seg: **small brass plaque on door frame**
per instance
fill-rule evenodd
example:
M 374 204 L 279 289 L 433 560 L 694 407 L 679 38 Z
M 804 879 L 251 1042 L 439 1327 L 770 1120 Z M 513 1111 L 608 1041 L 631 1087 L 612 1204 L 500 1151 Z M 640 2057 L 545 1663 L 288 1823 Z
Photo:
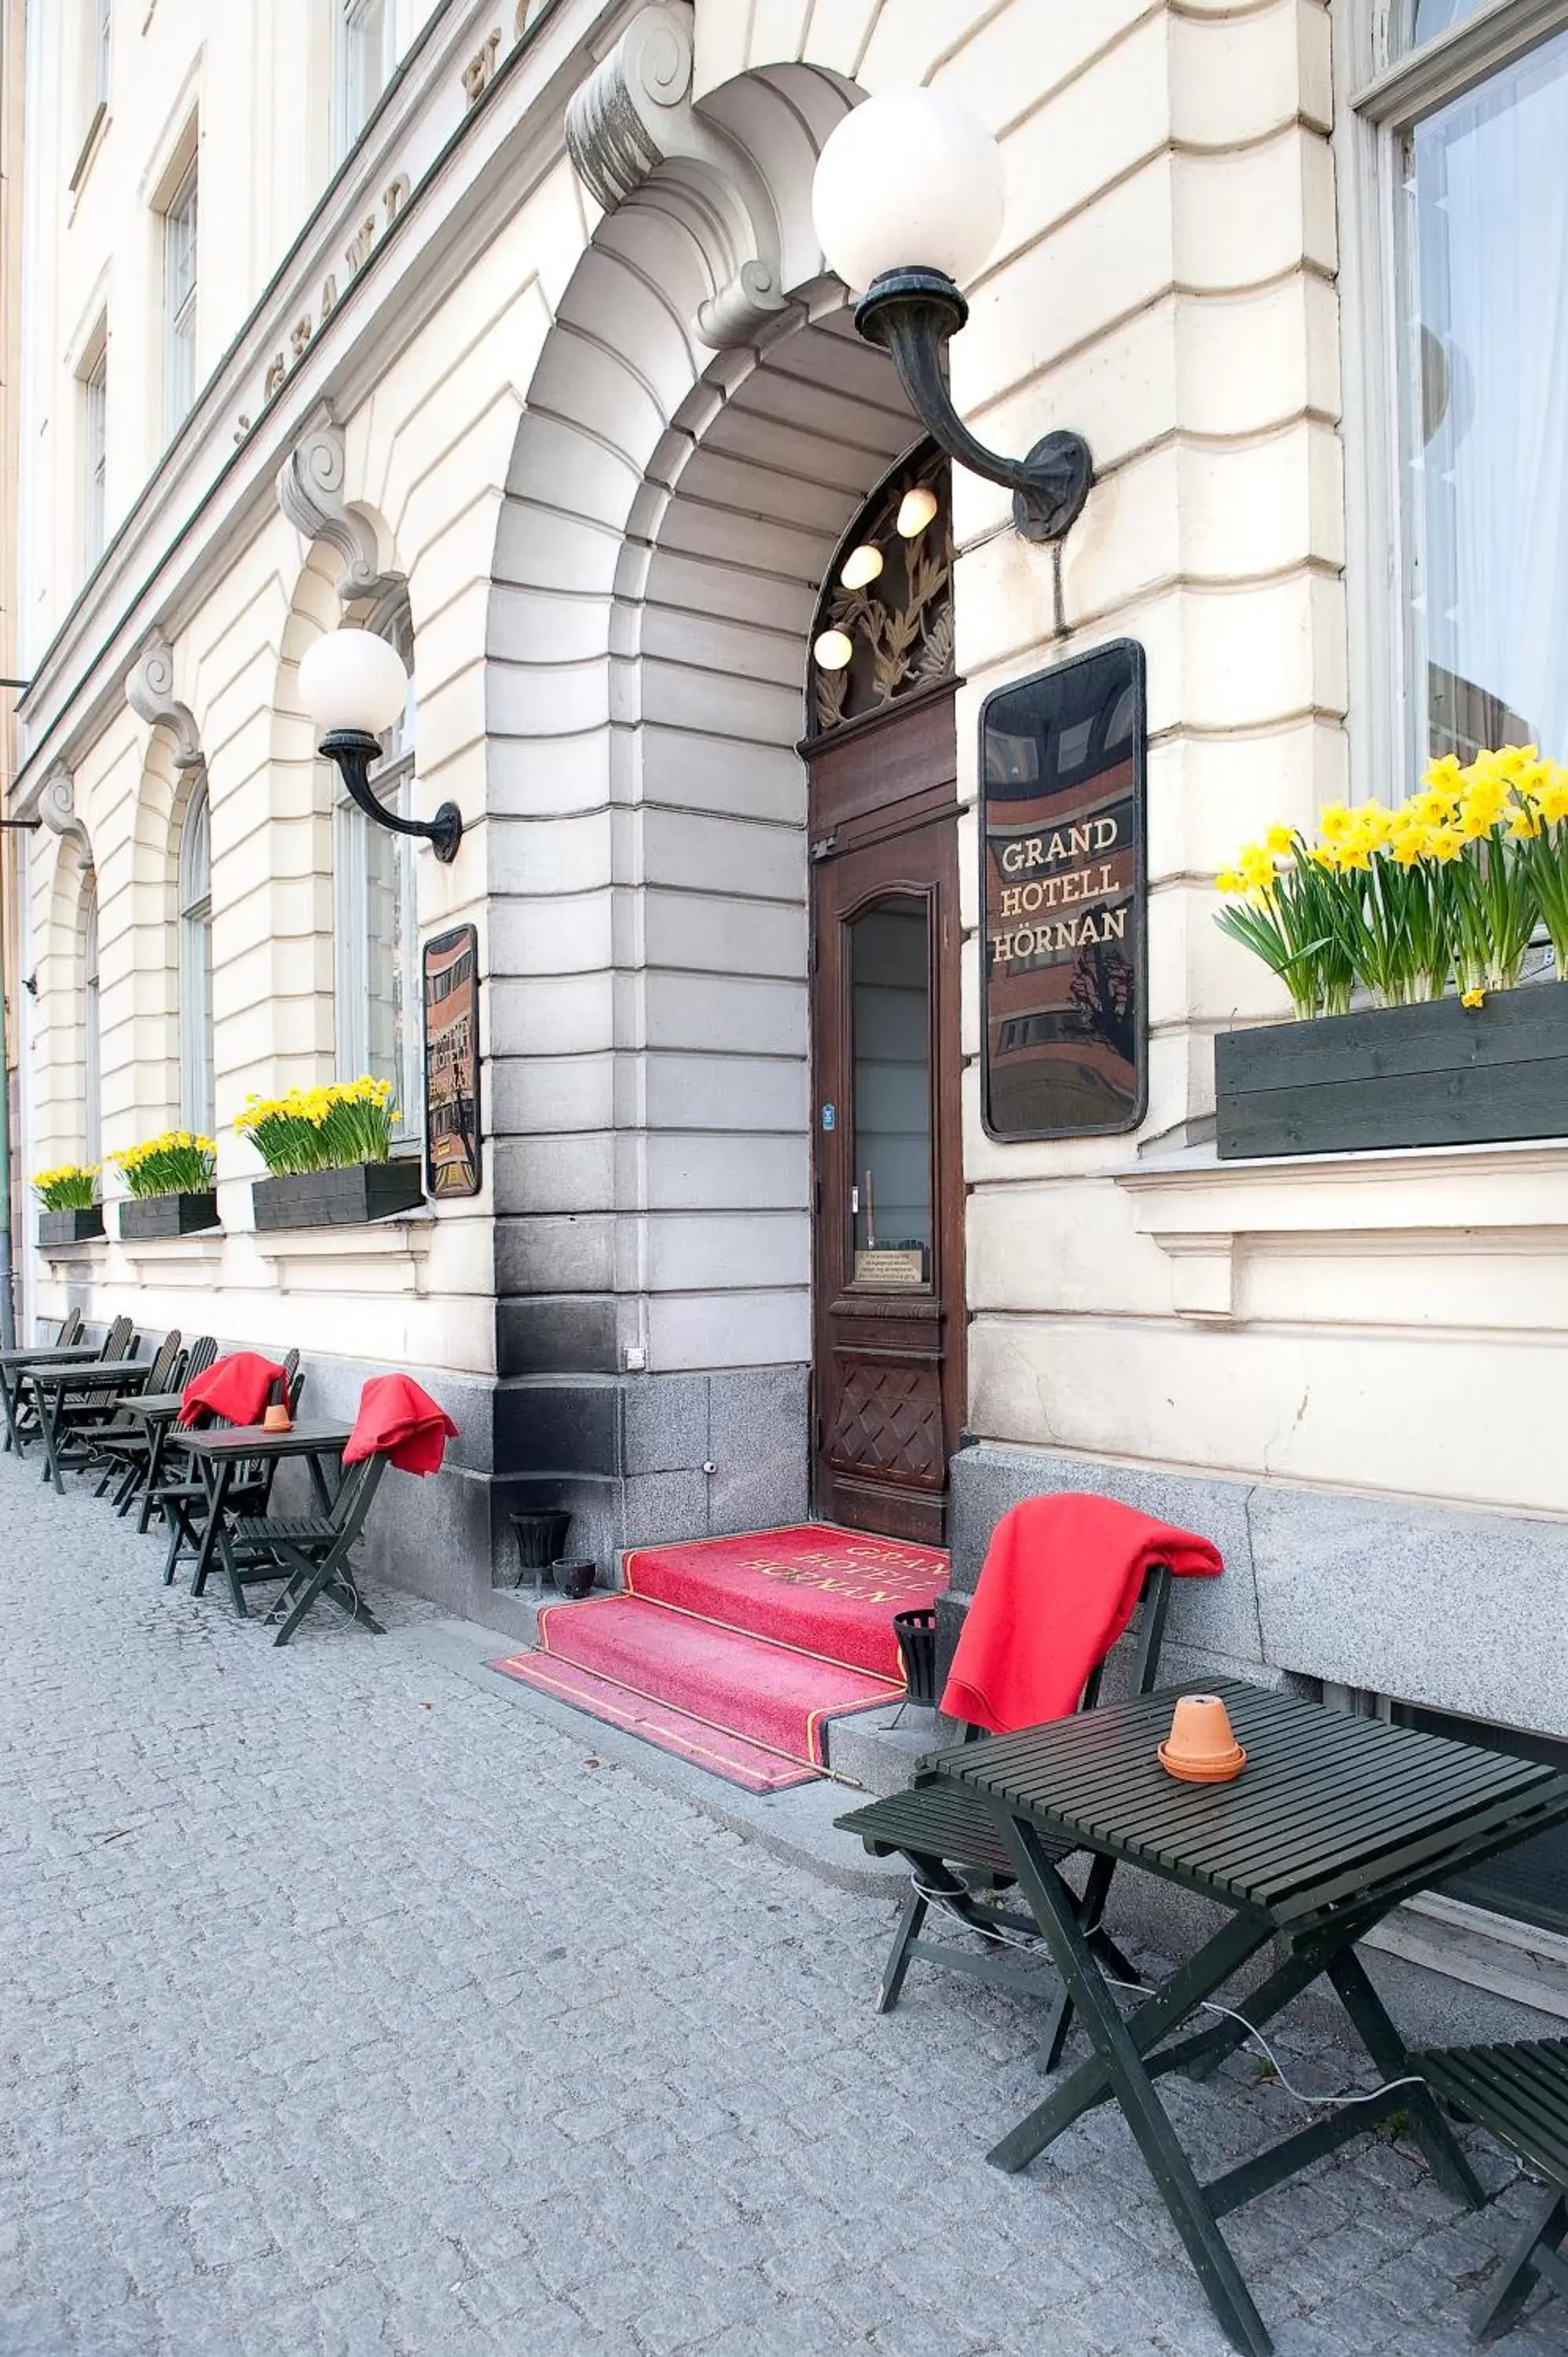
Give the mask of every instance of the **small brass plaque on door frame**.
M 854 1282 L 884 1286 L 918 1286 L 929 1283 L 926 1246 L 917 1245 L 906 1247 L 885 1247 L 858 1250 L 854 1255 Z

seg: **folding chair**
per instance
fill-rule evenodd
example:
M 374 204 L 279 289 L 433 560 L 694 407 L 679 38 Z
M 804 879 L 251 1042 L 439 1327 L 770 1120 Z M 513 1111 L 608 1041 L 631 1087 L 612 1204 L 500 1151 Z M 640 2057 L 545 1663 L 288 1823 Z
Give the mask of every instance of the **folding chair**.
M 121 1410 L 94 1437 L 93 1458 L 104 1466 L 94 1494 L 102 1499 L 113 1482 L 119 1482 L 114 1502 L 122 1513 L 134 1493 L 134 1481 L 141 1480 L 140 1464 L 134 1460 L 145 1454 L 145 1428 L 126 1410 Z M 145 1389 L 152 1394 L 178 1388 L 183 1365 L 182 1339 L 178 1329 L 172 1329 L 165 1338 L 152 1363 Z M 128 1462 L 134 1478 L 131 1488 L 125 1487 Z
M 199 1561 L 201 1552 L 202 1528 L 209 1498 L 208 1488 L 188 1452 L 181 1451 L 185 1469 L 160 1483 L 158 1497 L 171 1534 L 163 1575 L 164 1585 L 172 1585 L 179 1561 L 188 1556 Z M 276 1458 L 263 1458 L 239 1467 L 229 1483 L 229 1505 L 254 1515 L 265 1515 L 276 1470 Z M 293 1349 L 285 1359 L 281 1388 L 292 1420 L 296 1419 L 306 1378 L 298 1370 L 299 1351 Z M 206 1578 L 199 1574 L 193 1584 L 192 1594 L 203 1593 Z M 167 1443 L 171 1453 L 178 1450 L 177 1437 Z
M 950 1785 L 914 1783 L 898 1794 L 866 1804 L 834 1821 L 839 1829 L 857 1834 L 873 1856 L 902 1855 L 910 1867 L 912 1889 L 902 1910 L 876 1997 L 877 2011 L 891 2011 L 897 2004 L 910 1964 L 918 1959 L 993 1985 L 1016 1988 L 1051 1999 L 1038 2046 L 1039 2066 L 1049 2073 L 1058 2063 L 1071 2019 L 1071 2000 L 1050 1968 L 1005 1959 L 1003 1953 L 1015 1934 L 1036 1940 L 1036 1927 L 1029 1915 L 1006 1911 L 979 1897 L 979 1889 L 1003 1888 L 1014 1879 L 1011 1858 L 983 1802 Z M 1155 1683 L 1171 1589 L 1170 1569 L 1157 1565 L 1146 1574 L 1133 1623 L 1133 1693 L 1147 1694 Z M 1131 1982 L 1139 1976 L 1103 1929 L 1101 1920 L 1112 1883 L 1115 1861 L 1097 1856 L 1090 1866 L 1079 1906 L 1079 1926 L 1112 1973 Z M 982 1953 L 919 1937 L 931 1904 L 940 1902 L 986 1943 Z M 1078 1707 L 1091 1710 L 1100 1698 L 1104 1660 L 1091 1671 Z M 1071 1845 L 1045 1844 L 1054 1864 L 1072 1854 Z M 966 1726 L 962 1741 L 974 1741 L 988 1730 Z
M 267 1619 L 281 1621 L 274 1644 L 281 1646 L 287 1642 L 321 1596 L 374 1634 L 385 1632 L 362 1602 L 351 1576 L 351 1551 L 358 1540 L 389 1458 L 379 1452 L 349 1467 L 328 1515 L 310 1518 L 242 1518 L 220 1542 L 231 1582 L 282 1577 L 286 1581 Z
M 145 1535 L 155 1510 L 161 1510 L 160 1484 L 165 1477 L 163 1469 L 171 1450 L 178 1450 L 178 1426 L 161 1423 L 148 1436 L 145 1469 L 137 1524 L 139 1534 Z M 182 1367 L 167 1386 L 171 1390 L 181 1390 L 213 1363 L 219 1352 L 215 1338 L 204 1335 L 189 1346 Z M 191 1469 L 188 1461 L 185 1469 L 188 1478 Z
M 1568 2264 L 1562 2248 L 1568 2227 L 1568 2040 L 1561 2039 L 1432 2050 L 1412 2057 L 1440 2100 L 1459 2115 L 1487 2129 L 1546 2187 L 1544 2202 L 1536 2204 L 1523 2235 L 1503 2262 L 1471 2319 L 1471 2337 L 1479 2343 L 1493 2341 L 1511 2330 L 1541 2278 L 1561 2296 L 1568 2296 Z

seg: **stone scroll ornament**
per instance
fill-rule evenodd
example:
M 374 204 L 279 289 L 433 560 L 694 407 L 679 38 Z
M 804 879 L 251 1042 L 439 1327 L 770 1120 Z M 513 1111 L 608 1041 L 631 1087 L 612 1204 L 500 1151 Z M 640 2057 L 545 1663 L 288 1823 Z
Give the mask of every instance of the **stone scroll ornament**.
M 49 770 L 40 787 L 37 807 L 38 814 L 45 828 L 62 840 L 75 844 L 82 874 L 91 874 L 94 865 L 91 838 L 87 827 L 76 811 L 73 774 L 61 761 Z
M 175 739 L 175 765 L 180 771 L 199 769 L 205 765 L 197 726 L 189 708 L 174 695 L 174 654 L 167 640 L 160 630 L 146 643 L 126 678 L 126 700 L 133 711 L 150 726 L 164 726 Z
M 699 307 L 694 324 L 701 339 L 718 349 L 747 340 L 784 307 L 780 230 L 772 199 L 754 164 L 737 145 L 695 112 L 691 96 L 693 64 L 693 14 L 685 0 L 660 0 L 637 16 L 607 57 L 573 97 L 566 113 L 566 142 L 575 167 L 599 205 L 611 211 L 658 174 L 681 217 L 707 255 L 715 290 Z
M 374 530 L 346 500 L 347 458 L 343 428 L 327 417 L 311 425 L 283 466 L 276 479 L 276 496 L 284 515 L 308 541 L 323 540 L 342 558 L 344 567 L 336 586 L 344 605 L 374 597 L 385 587 Z

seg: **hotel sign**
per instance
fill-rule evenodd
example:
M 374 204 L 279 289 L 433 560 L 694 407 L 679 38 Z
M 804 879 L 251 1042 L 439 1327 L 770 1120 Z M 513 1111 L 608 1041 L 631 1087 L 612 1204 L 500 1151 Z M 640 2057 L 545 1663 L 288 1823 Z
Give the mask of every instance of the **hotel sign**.
M 983 1104 L 986 1132 L 995 1139 L 1040 1139 L 1128 1131 L 1142 1121 L 1146 1104 L 1146 896 L 1144 857 L 1145 706 L 1143 649 L 1122 640 L 990 695 L 981 713 L 983 991 Z
M 481 1189 L 482 1175 L 480 1132 L 478 950 L 476 927 L 467 923 L 434 938 L 424 945 L 423 962 L 426 1116 L 426 1193 L 432 1200 L 474 1196 Z

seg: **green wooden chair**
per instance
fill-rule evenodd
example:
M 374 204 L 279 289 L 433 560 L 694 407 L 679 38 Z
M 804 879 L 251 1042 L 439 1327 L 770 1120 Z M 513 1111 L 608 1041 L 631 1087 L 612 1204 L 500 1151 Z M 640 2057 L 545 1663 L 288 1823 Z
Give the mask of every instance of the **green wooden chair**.
M 157 1497 L 170 1533 L 163 1576 L 164 1585 L 172 1585 L 181 1559 L 199 1557 L 209 1497 L 208 1489 L 188 1453 L 179 1448 L 177 1434 L 167 1440 L 169 1475 L 159 1482 Z M 230 1508 L 255 1515 L 265 1513 L 276 1471 L 277 1458 L 268 1457 L 248 1462 L 237 1470 L 229 1486 Z M 299 1369 L 299 1351 L 292 1349 L 285 1357 L 281 1388 L 292 1420 L 296 1420 L 306 1378 Z M 202 1587 L 193 1586 L 193 1593 L 202 1593 Z
M 1560 2295 L 1568 2294 L 1568 2264 L 1561 2248 L 1568 2230 L 1568 2039 L 1432 2050 L 1413 2057 L 1436 2095 L 1451 2111 L 1486 2129 L 1548 2188 L 1547 2196 L 1473 2314 L 1470 2332 L 1477 2342 L 1491 2341 L 1511 2330 L 1539 2280 L 1544 2279 Z
M 140 1458 L 145 1458 L 145 1429 L 125 1410 L 119 1410 L 93 1435 L 93 1458 L 102 1469 L 94 1494 L 101 1499 L 116 1483 L 114 1502 L 118 1512 L 124 1513 L 141 1477 Z M 179 1329 L 172 1329 L 165 1338 L 153 1361 L 146 1386 L 147 1392 L 156 1394 L 180 1388 L 185 1361 Z
M 278 1624 L 274 1645 L 285 1645 L 321 1597 L 373 1633 L 385 1633 L 361 1600 L 352 1573 L 351 1556 L 389 1458 L 379 1452 L 348 1468 L 328 1515 L 317 1517 L 240 1519 L 220 1543 L 231 1583 L 282 1578 L 286 1582 L 267 1618 Z
M 1019 1934 L 1033 1942 L 1037 1932 L 1032 1917 L 1006 1910 L 981 1893 L 1007 1887 L 1014 1880 L 1011 1859 L 983 1803 L 951 1785 L 915 1782 L 901 1792 L 866 1804 L 835 1820 L 838 1829 L 856 1834 L 873 1857 L 903 1856 L 909 1867 L 911 1882 L 876 1995 L 876 2010 L 891 2011 L 898 2003 L 909 1967 L 917 1960 L 1048 2000 L 1036 2058 L 1043 2072 L 1052 2072 L 1059 2061 L 1073 2014 L 1070 2000 L 1051 1967 L 1006 1953 Z M 1147 1694 L 1155 1684 L 1171 1588 L 1171 1571 L 1159 1565 L 1146 1576 L 1133 1625 L 1132 1693 Z M 1096 1856 L 1089 1869 L 1079 1910 L 1079 1925 L 1111 1972 L 1131 1983 L 1140 1977 L 1101 1922 L 1114 1872 L 1114 1860 Z M 937 1904 L 981 1937 L 982 1947 L 972 1949 L 919 1936 L 931 1905 Z M 1090 1710 L 1100 1699 L 1105 1664 L 1101 1660 L 1087 1681 L 1079 1708 Z M 1071 1845 L 1047 1846 L 1054 1864 L 1072 1854 Z M 962 1740 L 975 1741 L 987 1730 L 967 1726 Z

